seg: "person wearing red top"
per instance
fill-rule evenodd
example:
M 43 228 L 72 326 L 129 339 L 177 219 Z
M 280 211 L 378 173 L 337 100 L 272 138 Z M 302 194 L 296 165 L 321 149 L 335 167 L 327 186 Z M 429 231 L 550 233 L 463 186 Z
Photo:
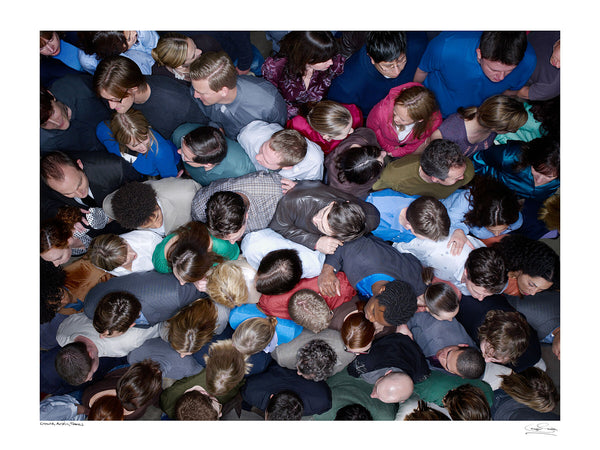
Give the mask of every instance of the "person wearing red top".
M 284 319 L 292 320 L 288 312 L 288 303 L 292 295 L 296 292 L 302 289 L 309 289 L 313 290 L 321 295 L 331 310 L 333 310 L 344 303 L 352 299 L 358 293 L 352 286 L 343 272 L 337 272 L 336 275 L 340 283 L 340 295 L 328 296 L 322 294 L 319 289 L 318 284 L 318 277 L 308 278 L 303 279 L 290 291 L 284 294 L 276 295 L 261 295 L 260 299 L 257 305 L 265 314 Z
M 339 103 L 328 100 L 323 100 L 315 105 L 311 110 L 306 117 L 298 115 L 287 121 L 286 128 L 298 130 L 303 136 L 319 145 L 326 156 L 329 153 L 341 142 L 358 128 L 363 125 L 363 116 L 361 111 L 356 105 Z

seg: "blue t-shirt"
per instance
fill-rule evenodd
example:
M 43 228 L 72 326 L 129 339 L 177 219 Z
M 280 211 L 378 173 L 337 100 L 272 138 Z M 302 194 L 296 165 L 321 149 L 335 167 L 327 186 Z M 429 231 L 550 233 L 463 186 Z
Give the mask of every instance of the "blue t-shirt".
M 532 46 L 528 44 L 524 57 L 517 67 L 500 82 L 492 82 L 484 73 L 477 59 L 476 49 L 479 47 L 479 43 L 482 32 L 466 32 L 443 32 L 431 40 L 419 64 L 419 69 L 428 73 L 423 84 L 435 94 L 442 114 L 444 118 L 456 112 L 459 107 L 479 106 L 485 100 L 494 95 L 500 94 L 506 90 L 518 90 L 528 81 L 536 66 L 536 56 Z

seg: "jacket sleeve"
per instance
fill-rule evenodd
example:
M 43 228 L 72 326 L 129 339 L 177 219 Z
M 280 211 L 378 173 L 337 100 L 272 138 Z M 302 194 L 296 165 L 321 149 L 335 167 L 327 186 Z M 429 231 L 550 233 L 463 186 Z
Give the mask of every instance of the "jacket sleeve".
M 315 250 L 316 244 L 321 235 L 304 230 L 296 225 L 297 221 L 301 219 L 300 215 L 308 210 L 303 204 L 303 198 L 289 198 L 283 197 L 276 209 L 274 216 L 270 223 L 269 227 L 281 235 L 285 238 L 297 243 L 305 246 L 312 250 Z

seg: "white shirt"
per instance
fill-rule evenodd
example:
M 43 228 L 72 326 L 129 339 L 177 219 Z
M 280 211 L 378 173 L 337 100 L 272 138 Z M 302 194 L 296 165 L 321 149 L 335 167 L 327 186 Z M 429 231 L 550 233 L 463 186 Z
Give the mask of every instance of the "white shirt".
M 131 247 L 137 254 L 137 258 L 133 260 L 131 272 L 123 267 L 119 267 L 109 272 L 111 274 L 115 276 L 121 276 L 136 272 L 140 272 L 153 270 L 152 256 L 155 248 L 163 239 L 160 235 L 150 230 L 136 230 L 120 235 Z
M 249 233 L 244 237 L 241 243 L 241 250 L 248 263 L 256 270 L 257 270 L 263 257 L 268 253 L 275 250 L 286 249 L 293 249 L 297 250 L 302 264 L 302 278 L 312 278 L 320 275 L 325 259 L 326 255 L 316 250 L 312 250 L 305 246 L 294 242 L 285 238 L 268 227 L 264 229 Z
M 269 170 L 256 161 L 256 156 L 260 151 L 261 146 L 272 137 L 274 133 L 283 129 L 283 127 L 276 123 L 269 123 L 262 121 L 253 121 L 241 129 L 237 137 L 238 141 L 253 163 L 257 171 L 265 170 Z M 322 180 L 324 168 L 324 154 L 320 147 L 315 143 L 305 138 L 307 145 L 307 152 L 305 158 L 300 162 L 289 169 L 282 169 L 278 171 L 281 176 L 293 180 Z
M 159 336 L 159 323 L 149 328 L 140 328 L 132 327 L 125 334 L 115 337 L 105 338 L 101 338 L 98 332 L 93 327 L 92 319 L 88 318 L 84 313 L 77 313 L 70 316 L 62 322 L 57 331 L 56 340 L 61 347 L 73 342 L 79 336 L 83 336 L 91 340 L 97 347 L 99 357 L 120 357 L 128 355 L 131 351 L 140 346 L 147 340 Z

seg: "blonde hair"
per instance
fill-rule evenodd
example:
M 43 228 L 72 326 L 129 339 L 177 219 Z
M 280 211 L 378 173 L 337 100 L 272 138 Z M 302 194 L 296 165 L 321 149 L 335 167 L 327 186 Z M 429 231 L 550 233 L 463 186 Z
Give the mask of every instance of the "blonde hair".
M 432 126 L 434 118 L 434 114 L 439 108 L 434 93 L 428 89 L 421 85 L 415 85 L 402 90 L 396 97 L 394 101 L 394 106 L 399 105 L 403 106 L 407 109 L 408 114 L 415 123 L 413 129 L 413 134 L 416 138 L 420 138 Z
M 151 55 L 159 66 L 165 66 L 174 69 L 184 64 L 187 57 L 188 45 L 187 37 L 182 34 L 174 32 L 169 32 L 160 37 L 155 48 L 151 50 Z
M 171 345 L 177 352 L 184 353 L 194 353 L 210 341 L 214 333 L 218 314 L 216 307 L 209 298 L 201 298 L 184 307 L 174 316 L 166 321 L 168 329 L 168 340 Z
M 555 408 L 559 398 L 559 394 L 553 381 L 547 373 L 536 367 L 530 367 L 519 373 L 512 373 L 508 375 L 499 375 L 502 379 L 500 387 L 516 401 L 542 413 L 549 412 Z
M 114 113 L 109 126 L 111 132 L 115 141 L 119 144 L 119 148 L 122 155 L 125 154 L 138 155 L 139 153 L 128 148 L 127 145 L 134 141 L 141 142 L 150 137 L 148 152 L 144 154 L 145 158 L 152 149 L 152 146 L 156 143 L 156 139 L 147 120 L 141 111 L 130 108 L 126 113 Z
M 271 136 L 270 145 L 271 149 L 279 154 L 280 158 L 280 163 L 282 167 L 293 166 L 299 163 L 305 158 L 308 149 L 308 145 L 305 137 L 296 130 L 292 129 L 283 129 L 276 132 Z
M 311 127 L 321 135 L 337 136 L 341 134 L 348 126 L 352 124 L 352 116 L 349 110 L 339 103 L 329 100 L 324 100 L 317 103 L 308 114 L 307 120 Z
M 230 391 L 238 385 L 243 379 L 245 374 L 249 373 L 252 366 L 253 365 L 247 362 L 248 356 L 243 354 L 235 348 L 231 339 L 214 342 L 209 348 L 208 354 L 204 356 L 206 364 L 206 390 L 211 394 L 217 396 L 222 395 Z
M 539 220 L 543 221 L 546 226 L 549 230 L 556 230 L 560 232 L 560 195 L 558 192 L 553 195 L 547 198 L 538 212 L 538 216 Z
M 237 85 L 237 72 L 235 67 L 229 56 L 224 52 L 203 52 L 198 58 L 191 63 L 190 68 L 190 76 L 191 80 L 207 80 L 209 88 L 213 91 L 218 92 L 224 87 L 230 89 L 234 89 Z
M 89 246 L 86 256 L 92 264 L 106 271 L 111 271 L 123 265 L 127 258 L 127 242 L 121 236 L 114 234 L 105 234 L 94 237 Z
M 309 289 L 300 289 L 291 296 L 288 303 L 288 312 L 293 321 L 315 333 L 318 333 L 328 327 L 332 317 L 332 312 L 323 297 L 313 290 Z
M 229 308 L 233 308 L 242 305 L 248 301 L 249 292 L 242 269 L 235 261 L 226 261 L 213 268 L 211 273 L 207 276 L 206 292 L 212 300 Z
M 459 108 L 458 113 L 465 121 L 469 121 L 475 118 L 481 126 L 499 133 L 515 132 L 527 122 L 528 118 L 527 112 L 522 102 L 512 97 L 504 95 L 496 95 L 487 99 L 478 107 Z
M 258 317 L 247 319 L 238 326 L 231 337 L 234 346 L 244 355 L 252 355 L 261 351 L 270 343 L 274 336 L 277 323 L 277 318 L 270 316 L 266 318 Z

